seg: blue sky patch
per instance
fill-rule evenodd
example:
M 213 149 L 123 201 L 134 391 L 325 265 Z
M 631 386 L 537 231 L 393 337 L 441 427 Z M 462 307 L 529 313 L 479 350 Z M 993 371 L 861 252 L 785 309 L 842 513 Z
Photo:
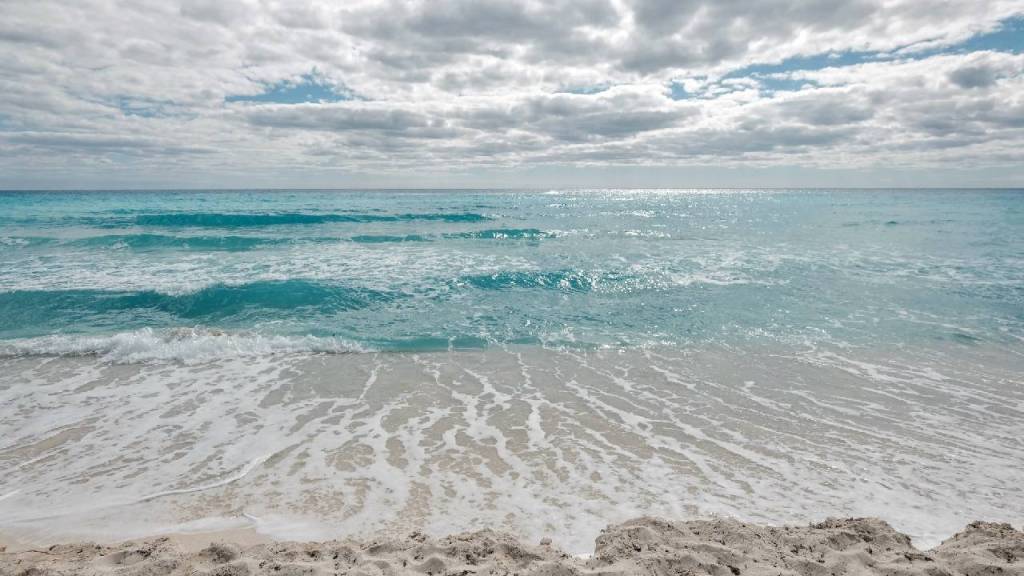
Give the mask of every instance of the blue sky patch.
M 848 51 L 837 53 L 826 53 L 810 56 L 799 56 L 786 59 L 781 62 L 773 64 L 756 64 L 735 70 L 725 75 L 722 79 L 753 77 L 761 79 L 773 75 L 797 71 L 811 71 L 834 67 L 844 67 L 884 59 L 884 53 L 872 51 Z
M 792 91 L 798 91 L 809 86 L 817 86 L 817 84 L 811 80 L 800 78 L 792 78 L 782 74 L 778 75 L 758 76 L 756 78 L 760 84 L 762 89 L 769 92 Z
M 947 53 L 966 53 L 985 50 L 1007 52 L 1018 54 L 1024 51 L 1024 17 L 1016 17 L 1002 21 L 999 28 L 991 32 L 976 35 L 960 43 L 939 49 L 929 50 L 928 55 Z
M 225 102 L 247 102 L 293 104 L 316 102 L 339 102 L 353 99 L 353 95 L 346 88 L 333 85 L 314 73 L 302 75 L 297 82 L 285 81 L 273 84 L 266 84 L 263 93 L 254 95 L 230 95 L 225 98 Z
M 683 84 L 678 82 L 671 82 L 669 86 L 669 95 L 672 100 L 681 100 L 693 98 L 695 96 L 687 92 Z
M 878 61 L 893 60 L 899 58 L 921 59 L 942 54 L 959 54 L 987 50 L 1015 53 L 1020 53 L 1024 48 L 1024 18 L 1017 17 L 1003 21 L 997 29 L 991 32 L 976 35 L 957 44 L 922 50 L 915 50 L 910 46 L 891 52 L 869 51 L 849 51 L 792 57 L 777 63 L 758 63 L 734 70 L 723 76 L 721 80 L 748 78 L 756 79 L 764 90 L 771 92 L 784 91 L 797 91 L 814 82 L 787 77 L 790 72 L 820 70 L 833 67 L 843 67 Z M 672 83 L 672 99 L 688 97 L 680 84 Z

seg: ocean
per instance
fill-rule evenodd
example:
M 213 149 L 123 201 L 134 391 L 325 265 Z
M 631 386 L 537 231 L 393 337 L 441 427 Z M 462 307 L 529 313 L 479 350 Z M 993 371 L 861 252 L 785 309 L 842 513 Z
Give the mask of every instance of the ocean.
M 880 516 L 928 548 L 974 519 L 1024 522 L 1024 190 L 754 190 L 176 191 L 0 192 L 0 529 L 30 540 L 128 538 L 170 531 L 250 527 L 277 538 L 310 539 L 419 530 L 439 534 L 489 527 L 583 552 L 606 524 L 646 514 L 674 519 L 727 515 L 760 522 L 809 522 L 832 516 Z

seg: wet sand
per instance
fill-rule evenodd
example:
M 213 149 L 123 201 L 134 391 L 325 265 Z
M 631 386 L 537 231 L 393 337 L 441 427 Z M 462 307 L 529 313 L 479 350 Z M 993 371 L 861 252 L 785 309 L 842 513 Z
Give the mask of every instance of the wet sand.
M 1022 357 L 988 346 L 946 353 L 761 349 L 540 350 L 536 348 L 415 354 L 284 355 L 200 363 L 115 364 L 87 356 L 0 359 L 0 533 L 39 545 L 88 540 L 109 543 L 173 533 L 251 528 L 278 541 L 323 541 L 340 538 L 397 537 L 417 530 L 434 537 L 491 527 L 534 543 L 546 536 L 569 554 L 588 553 L 602 527 L 652 513 L 671 519 L 729 517 L 760 524 L 805 524 L 829 517 L 879 517 L 930 549 L 974 519 L 1024 524 L 1024 471 Z

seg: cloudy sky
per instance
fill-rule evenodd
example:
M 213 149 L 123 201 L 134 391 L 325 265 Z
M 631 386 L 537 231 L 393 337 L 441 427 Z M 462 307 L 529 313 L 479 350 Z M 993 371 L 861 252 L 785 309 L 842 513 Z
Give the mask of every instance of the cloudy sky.
M 1024 0 L 316 0 L 0 0 L 0 188 L 479 186 L 587 186 L 1024 185 Z

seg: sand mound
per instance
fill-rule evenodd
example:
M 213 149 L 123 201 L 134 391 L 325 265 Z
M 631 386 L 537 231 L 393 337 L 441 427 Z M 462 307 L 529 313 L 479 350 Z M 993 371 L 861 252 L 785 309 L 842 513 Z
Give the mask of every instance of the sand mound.
M 254 574 L 295 575 L 344 574 L 354 576 L 442 576 L 497 575 L 534 576 L 638 575 L 667 576 L 846 576 L 1024 576 L 1024 534 L 1006 524 L 974 522 L 933 550 L 924 553 L 911 546 L 910 539 L 879 519 L 832 519 L 810 526 L 766 527 L 729 520 L 670 522 L 653 518 L 641 518 L 607 528 L 597 539 L 595 554 L 589 559 L 574 558 L 545 543 L 526 545 L 510 536 L 487 530 L 435 539 L 416 533 L 400 539 L 306 543 L 274 543 L 244 547 L 217 541 L 197 552 L 185 551 L 170 538 L 158 538 L 112 546 L 86 544 L 58 545 L 42 550 L 0 553 L 0 575 L 92 574 L 103 575 L 243 575 Z
M 730 520 L 696 521 L 676 523 L 650 518 L 642 518 L 608 528 L 598 539 L 593 569 L 604 568 L 623 573 L 650 574 L 705 574 L 715 576 L 768 576 L 789 575 L 812 576 L 925 574 L 931 576 L 949 575 L 1024 574 L 1024 534 L 1005 524 L 974 523 L 930 552 L 921 552 L 911 545 L 910 538 L 878 519 L 832 519 L 806 527 L 764 527 Z

